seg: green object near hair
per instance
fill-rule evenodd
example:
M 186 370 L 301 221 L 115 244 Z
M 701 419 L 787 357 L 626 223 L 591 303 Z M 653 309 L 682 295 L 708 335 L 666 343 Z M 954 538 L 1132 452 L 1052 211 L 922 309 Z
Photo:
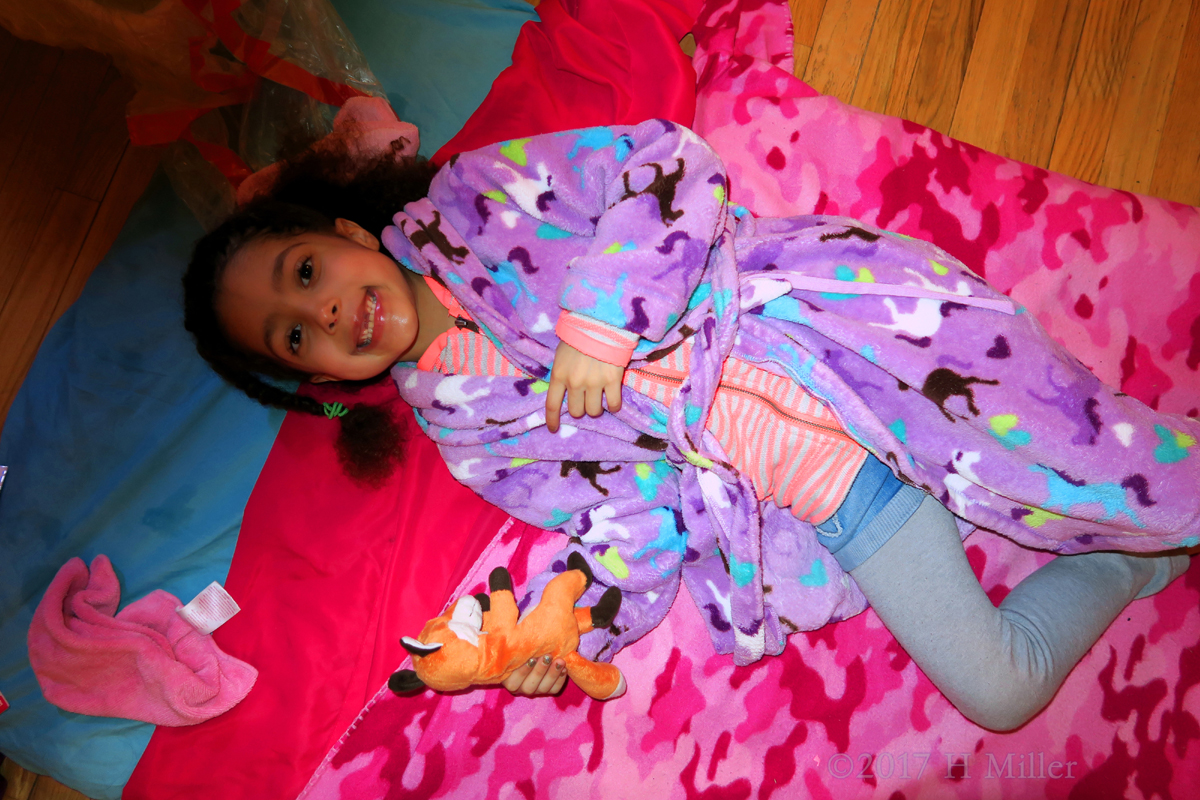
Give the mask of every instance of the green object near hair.
M 329 419 L 345 416 L 349 409 L 339 402 L 334 403 L 323 403 L 322 406 L 325 416 Z

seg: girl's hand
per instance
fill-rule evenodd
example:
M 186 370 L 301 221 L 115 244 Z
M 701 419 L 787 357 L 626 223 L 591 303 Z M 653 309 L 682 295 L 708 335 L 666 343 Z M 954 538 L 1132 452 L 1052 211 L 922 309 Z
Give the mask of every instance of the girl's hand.
M 561 691 L 565 685 L 567 678 L 564 661 L 560 659 L 551 660 L 551 656 L 547 655 L 540 658 L 532 659 L 513 672 L 502 684 L 507 689 L 514 695 L 523 696 L 537 696 L 554 695 Z
M 625 369 L 588 356 L 564 342 L 559 342 L 550 377 L 546 405 L 546 422 L 548 430 L 553 433 L 558 431 L 564 394 L 567 398 L 568 411 L 572 417 L 579 418 L 586 414 L 598 418 L 604 411 L 603 399 L 607 399 L 608 410 L 615 413 L 621 409 L 621 388 Z

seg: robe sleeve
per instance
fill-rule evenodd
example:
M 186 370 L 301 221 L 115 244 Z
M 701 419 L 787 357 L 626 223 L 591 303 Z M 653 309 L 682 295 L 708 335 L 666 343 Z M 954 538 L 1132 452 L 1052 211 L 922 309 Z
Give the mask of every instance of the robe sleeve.
M 586 129 L 505 142 L 457 157 L 436 178 L 429 197 L 486 263 L 521 263 L 529 293 L 515 302 L 528 302 L 548 287 L 554 313 L 579 315 L 657 343 L 682 316 L 701 282 L 714 240 L 724 231 L 726 179 L 724 166 L 709 145 L 688 129 L 667 121 L 651 120 L 636 126 Z M 574 244 L 564 266 L 544 262 L 554 258 L 556 242 L 566 239 Z M 520 237 L 522 257 L 510 259 Z

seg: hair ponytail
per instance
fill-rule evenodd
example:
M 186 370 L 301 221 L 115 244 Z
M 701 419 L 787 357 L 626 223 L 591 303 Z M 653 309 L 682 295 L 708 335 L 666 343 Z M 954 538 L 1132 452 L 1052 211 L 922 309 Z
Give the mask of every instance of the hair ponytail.
M 265 357 L 235 348 L 223 331 L 216 313 L 216 300 L 222 276 L 234 254 L 247 243 L 262 237 L 333 230 L 336 217 L 351 219 L 378 237 L 402 206 L 426 195 L 436 168 L 422 159 L 398 158 L 391 152 L 366 167 L 350 164 L 345 151 L 311 151 L 283 165 L 270 198 L 252 201 L 199 241 L 184 277 L 184 327 L 193 335 L 199 353 L 224 380 L 264 406 L 325 416 L 324 404 L 314 398 L 286 390 L 263 378 L 306 381 L 308 376 Z M 357 482 L 378 487 L 391 473 L 402 457 L 403 435 L 387 405 L 351 404 L 338 418 L 337 452 L 344 471 Z M 352 389 L 376 382 L 381 376 L 364 382 L 344 382 L 339 385 Z
M 387 405 L 360 403 L 345 406 L 338 415 L 329 411 L 334 406 L 310 396 L 289 391 L 262 379 L 248 370 L 236 369 L 209 361 L 219 375 L 250 398 L 265 406 L 326 417 L 340 425 L 335 445 L 342 468 L 354 481 L 373 487 L 381 486 L 403 457 L 403 436 Z M 353 384 L 352 390 L 375 380 Z
M 353 479 L 364 484 L 377 487 L 383 483 L 399 463 L 403 455 L 403 436 L 388 406 L 362 403 L 348 408 L 347 412 L 340 418 L 340 428 L 337 443 L 339 459 L 346 473 Z

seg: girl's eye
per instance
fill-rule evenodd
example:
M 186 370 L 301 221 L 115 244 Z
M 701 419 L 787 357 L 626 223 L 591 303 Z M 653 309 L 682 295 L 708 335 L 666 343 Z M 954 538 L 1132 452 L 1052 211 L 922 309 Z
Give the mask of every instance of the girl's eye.
M 301 342 L 301 325 L 296 325 L 287 333 L 287 345 L 289 350 L 292 354 L 296 354 Z
M 305 258 L 300 264 L 298 268 L 298 273 L 302 286 L 307 288 L 313 275 L 313 269 L 311 259 Z

